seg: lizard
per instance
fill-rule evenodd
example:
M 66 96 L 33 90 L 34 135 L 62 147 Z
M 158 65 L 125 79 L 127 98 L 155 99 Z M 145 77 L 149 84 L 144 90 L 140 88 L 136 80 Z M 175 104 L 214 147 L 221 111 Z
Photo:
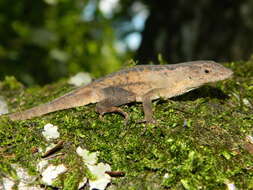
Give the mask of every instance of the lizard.
M 119 71 L 93 81 L 87 85 L 78 88 L 48 103 L 36 106 L 27 110 L 9 114 L 9 118 L 12 120 L 22 120 L 29 119 L 60 110 L 87 105 L 87 104 L 96 103 L 96 110 L 101 116 L 110 112 L 120 112 L 128 121 L 128 114 L 119 107 L 119 106 L 133 102 L 142 102 L 145 122 L 153 122 L 152 101 L 159 98 L 163 98 L 168 99 L 183 94 L 199 87 L 205 84 L 226 79 L 231 77 L 234 72 L 230 69 L 225 67 L 220 64 L 213 61 L 191 61 L 193 62 L 188 62 L 166 65 L 138 65 L 120 70 Z

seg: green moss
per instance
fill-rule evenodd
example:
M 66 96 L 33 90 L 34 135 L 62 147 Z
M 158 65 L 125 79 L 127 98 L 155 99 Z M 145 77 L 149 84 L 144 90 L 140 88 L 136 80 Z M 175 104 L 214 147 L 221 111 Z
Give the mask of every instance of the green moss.
M 66 143 L 61 151 L 65 156 L 51 160 L 54 165 L 62 163 L 68 168 L 68 172 L 59 178 L 58 185 L 66 189 L 74 189 L 82 178 L 89 175 L 80 158 L 75 152 L 76 148 L 80 146 L 89 150 L 99 152 L 99 161 L 109 163 L 114 171 L 122 171 L 126 173 L 125 177 L 113 179 L 112 184 L 108 189 L 191 189 L 225 189 L 228 181 L 233 182 L 238 189 L 248 189 L 253 188 L 253 157 L 244 147 L 246 135 L 252 135 L 253 117 L 252 111 L 253 101 L 253 61 L 241 62 L 226 63 L 231 68 L 236 72 L 233 79 L 207 85 L 181 96 L 168 101 L 160 100 L 154 102 L 154 116 L 159 123 L 153 125 L 137 124 L 137 120 L 143 119 L 142 104 L 125 105 L 121 107 L 130 114 L 131 122 L 125 127 L 122 116 L 115 114 L 106 114 L 103 120 L 99 119 L 93 105 L 56 112 L 32 120 L 13 122 L 4 117 L 0 118 L 0 144 L 1 174 L 10 175 L 6 172 L 11 163 L 16 163 L 28 169 L 31 174 L 37 175 L 35 167 L 40 157 L 39 153 L 32 153 L 31 148 L 47 147 L 46 143 L 41 133 L 43 127 L 47 122 L 59 126 L 60 138 Z M 38 87 L 26 89 L 21 88 L 15 89 L 15 93 L 10 89 L 3 92 L 12 110 L 24 109 L 50 100 L 71 90 L 65 82 L 61 82 L 40 88 Z M 165 173 L 168 177 L 164 178 Z
M 2 88 L 6 88 L 11 90 L 15 90 L 21 88 L 22 86 L 22 84 L 18 82 L 14 76 L 6 76 L 4 80 L 1 84 Z

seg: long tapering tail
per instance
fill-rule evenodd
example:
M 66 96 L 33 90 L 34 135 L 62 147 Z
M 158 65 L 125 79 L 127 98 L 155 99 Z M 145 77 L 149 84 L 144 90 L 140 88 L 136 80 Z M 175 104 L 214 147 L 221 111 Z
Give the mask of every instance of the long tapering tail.
M 28 119 L 39 116 L 56 111 L 86 105 L 90 103 L 95 103 L 96 101 L 96 97 L 94 97 L 94 93 L 88 87 L 87 89 L 77 90 L 58 98 L 48 103 L 37 106 L 24 111 L 13 113 L 8 115 L 11 120 L 23 120 Z

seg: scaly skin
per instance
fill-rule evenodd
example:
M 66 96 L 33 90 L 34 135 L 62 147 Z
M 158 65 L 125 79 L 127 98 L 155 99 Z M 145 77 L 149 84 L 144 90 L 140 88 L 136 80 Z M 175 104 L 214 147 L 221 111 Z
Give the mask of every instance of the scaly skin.
M 141 65 L 121 70 L 96 80 L 88 85 L 79 88 L 71 92 L 48 103 L 20 112 L 9 114 L 10 119 L 15 120 L 21 120 L 28 119 L 56 111 L 86 105 L 92 103 L 97 103 L 96 110 L 102 115 L 108 112 L 119 112 L 124 115 L 127 119 L 129 115 L 116 106 L 118 106 L 132 102 L 142 102 L 145 116 L 145 121 L 152 122 L 152 112 L 151 101 L 160 97 L 169 98 L 183 94 L 210 82 L 214 82 L 226 79 L 232 76 L 233 72 L 229 69 L 219 64 L 212 61 L 194 61 L 170 65 Z

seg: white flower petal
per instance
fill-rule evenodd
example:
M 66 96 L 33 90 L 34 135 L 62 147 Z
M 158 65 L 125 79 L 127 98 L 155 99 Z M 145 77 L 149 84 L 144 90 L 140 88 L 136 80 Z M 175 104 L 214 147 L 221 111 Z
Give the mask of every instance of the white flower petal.
M 51 165 L 49 165 L 42 173 L 42 180 L 45 184 L 50 185 L 52 185 L 53 181 L 58 177 L 58 175 L 63 173 L 67 171 L 67 168 L 62 164 L 57 166 Z
M 102 190 L 106 188 L 107 186 L 111 181 L 111 176 L 110 176 L 104 172 L 109 171 L 111 171 L 111 168 L 109 164 L 101 163 L 96 164 L 98 159 L 97 156 L 98 153 L 96 152 L 92 152 L 92 153 L 85 149 L 83 149 L 80 147 L 79 146 L 76 150 L 77 154 L 83 158 L 83 160 L 90 171 L 91 175 L 92 173 L 93 179 L 91 180 L 90 178 L 89 181 L 90 189 L 97 189 Z
M 37 164 L 36 169 L 37 171 L 42 172 L 44 168 L 48 165 L 48 160 L 42 160 Z
M 58 138 L 60 134 L 59 135 L 58 128 L 58 127 L 53 125 L 49 123 L 44 126 L 44 131 L 42 133 L 44 137 L 48 140 L 54 139 Z
M 90 74 L 85 72 L 80 72 L 78 73 L 69 79 L 68 83 L 75 86 L 79 87 L 80 86 L 89 84 L 92 80 Z
M 105 178 L 100 178 L 97 180 L 89 180 L 90 190 L 96 189 L 103 190 L 104 190 L 111 181 L 111 178 L 109 177 L 103 177 Z M 109 176 L 108 174 L 107 176 Z
M 98 153 L 96 152 L 89 152 L 88 150 L 84 149 L 83 149 L 80 147 L 79 146 L 76 150 L 77 154 L 82 157 L 84 162 L 86 163 L 84 164 L 88 164 L 92 165 L 96 164 L 98 159 L 97 157 Z
M 100 163 L 96 165 L 87 165 L 87 166 L 90 171 L 94 176 L 94 177 L 99 178 L 104 177 L 106 174 L 107 176 L 109 175 L 104 172 L 109 171 L 111 171 L 111 168 L 109 164 Z
M 87 165 L 87 166 L 91 173 L 94 177 L 96 179 L 92 180 L 89 180 L 90 189 L 97 189 L 101 190 L 105 189 L 108 184 L 109 183 L 111 182 L 111 178 L 108 174 L 104 173 L 107 171 L 111 171 L 111 169 L 110 165 L 102 163 L 100 163 L 96 165 Z

